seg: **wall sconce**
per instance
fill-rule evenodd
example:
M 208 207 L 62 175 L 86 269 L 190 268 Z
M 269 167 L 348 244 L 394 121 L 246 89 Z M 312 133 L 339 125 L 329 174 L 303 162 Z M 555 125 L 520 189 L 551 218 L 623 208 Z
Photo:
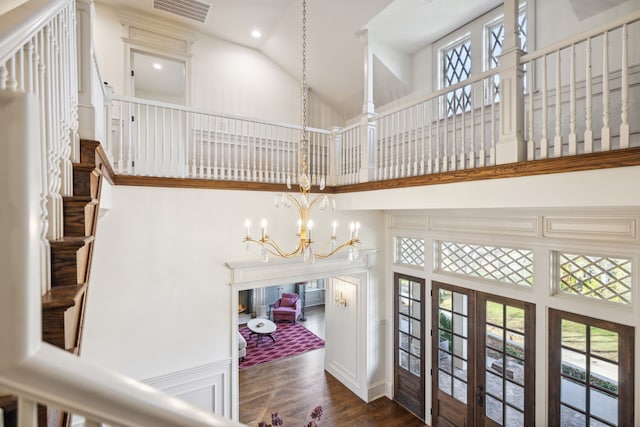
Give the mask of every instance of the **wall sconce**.
M 347 306 L 347 302 L 346 297 L 345 299 L 341 286 L 340 288 L 336 288 L 336 294 L 335 303 L 340 307 L 345 307 Z

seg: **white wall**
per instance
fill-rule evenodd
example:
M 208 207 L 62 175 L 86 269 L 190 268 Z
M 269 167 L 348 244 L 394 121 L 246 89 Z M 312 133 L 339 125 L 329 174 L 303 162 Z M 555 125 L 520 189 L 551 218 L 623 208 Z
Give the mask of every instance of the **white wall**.
M 269 218 L 269 234 L 286 245 L 294 237 L 295 227 L 294 211 L 274 208 L 273 193 L 115 186 L 112 190 L 112 208 L 99 222 L 93 263 L 82 354 L 84 358 L 138 379 L 155 378 L 221 363 L 231 365 L 231 333 L 235 328 L 231 323 L 232 291 L 230 285 L 230 272 L 224 263 L 228 261 L 255 260 L 260 256 L 256 248 L 247 253 L 242 241 L 245 233 L 244 221 L 247 216 L 257 225 L 262 217 Z M 339 241 L 348 236 L 347 224 L 350 219 L 358 219 L 363 225 L 361 232 L 364 248 L 383 248 L 383 215 L 380 211 L 336 213 Z M 330 235 L 330 213 L 314 216 L 314 236 L 319 241 Z M 373 285 L 379 286 L 384 273 L 380 264 L 372 269 Z M 379 369 L 376 380 L 382 381 L 385 373 Z M 258 229 L 255 225 L 252 229 L 257 236 Z
M 191 106 L 210 112 L 226 113 L 282 122 L 298 124 L 301 119 L 301 105 L 299 76 L 292 76 L 259 51 L 199 33 L 193 45 L 190 70 Z M 99 3 L 96 7 L 95 40 L 97 57 L 103 80 L 108 82 L 114 87 L 116 95 L 129 95 L 128 79 L 125 75 L 125 52 L 122 27 L 114 10 Z M 311 92 L 309 99 L 309 112 L 308 125 L 315 127 L 328 128 L 335 125 L 343 125 L 343 119 L 336 113 L 320 98 Z

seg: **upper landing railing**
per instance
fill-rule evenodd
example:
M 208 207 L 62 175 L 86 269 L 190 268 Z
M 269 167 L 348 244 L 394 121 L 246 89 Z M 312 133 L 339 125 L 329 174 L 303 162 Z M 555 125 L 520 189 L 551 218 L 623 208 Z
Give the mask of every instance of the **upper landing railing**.
M 553 158 L 640 146 L 640 102 L 632 101 L 640 99 L 640 48 L 628 40 L 640 39 L 640 12 L 532 53 L 515 52 L 517 67 L 510 69 L 503 65 L 429 95 L 410 104 L 366 118 L 349 127 L 327 130 L 311 129 L 308 161 L 315 184 L 323 178 L 331 185 L 343 185 L 462 170 L 512 162 Z M 203 112 L 183 107 L 130 98 L 113 97 L 108 149 L 116 174 L 280 183 L 297 177 L 299 126 Z M 506 122 L 516 128 L 506 135 Z M 508 81 L 509 93 L 504 92 L 503 81 Z

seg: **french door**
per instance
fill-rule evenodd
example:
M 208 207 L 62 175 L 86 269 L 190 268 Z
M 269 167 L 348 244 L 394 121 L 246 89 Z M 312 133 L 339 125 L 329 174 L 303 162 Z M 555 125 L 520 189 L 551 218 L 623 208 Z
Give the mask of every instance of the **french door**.
M 394 399 L 421 419 L 425 420 L 425 373 L 424 360 L 425 348 L 424 341 L 425 337 L 424 304 L 423 304 L 425 280 L 401 274 L 394 273 L 394 290 L 395 294 L 394 311 L 395 315 L 394 332 Z
M 549 396 L 549 425 L 560 425 L 564 427 L 617 427 L 637 425 L 634 420 L 634 328 L 629 326 L 552 309 L 549 309 L 549 345 L 550 349 Z
M 535 331 L 535 305 L 495 295 L 488 294 L 433 281 L 432 303 L 432 422 L 434 426 L 444 427 L 475 426 L 504 426 L 513 427 L 534 425 Z

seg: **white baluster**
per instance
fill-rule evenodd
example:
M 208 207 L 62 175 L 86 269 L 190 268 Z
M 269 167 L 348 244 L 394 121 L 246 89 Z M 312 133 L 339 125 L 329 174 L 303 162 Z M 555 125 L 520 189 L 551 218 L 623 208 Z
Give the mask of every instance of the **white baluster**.
M 394 131 L 395 143 L 394 141 L 395 149 L 395 158 L 394 164 L 395 168 L 393 177 L 396 178 L 400 177 L 400 173 L 401 171 L 400 167 L 401 159 L 400 150 L 401 138 L 401 134 L 402 128 L 401 130 L 400 112 L 393 115 L 396 119 L 394 121 Z
M 592 67 L 591 62 L 591 38 L 588 37 L 586 47 L 586 65 L 587 69 L 585 71 L 585 93 L 584 97 L 585 105 L 585 118 L 584 141 L 584 152 L 589 153 L 593 152 L 593 131 L 591 130 L 593 113 L 592 100 L 592 90 L 591 71 Z
M 476 135 L 475 128 L 475 104 L 477 84 L 473 84 L 471 87 L 471 127 L 469 149 L 469 168 L 475 168 L 476 163 L 477 145 Z
M 391 142 L 390 121 L 390 116 L 388 115 L 384 117 L 384 123 L 382 136 L 383 138 L 383 150 L 384 155 L 383 172 L 382 179 L 390 179 L 390 167 L 391 167 L 389 159 L 390 159 Z
M 8 71 L 6 67 L 6 64 L 1 64 L 0 67 L 0 90 L 5 90 L 7 89 Z
M 629 96 L 629 78 L 628 55 L 628 31 L 627 24 L 622 25 L 622 41 L 621 52 L 622 58 L 621 73 L 621 114 L 620 137 L 620 148 L 629 148 L 629 127 L 628 118 Z
M 126 169 L 128 174 L 130 175 L 132 174 L 133 160 L 133 134 L 134 118 L 132 112 L 132 107 L 131 102 L 127 102 L 127 130 L 128 128 L 127 137 L 127 159 L 126 163 L 127 165 Z
M 423 176 L 425 172 L 426 149 L 425 145 L 426 141 L 426 137 L 425 135 L 427 127 L 425 120 L 426 120 L 426 114 L 427 102 L 423 102 L 421 105 L 422 109 L 420 130 L 421 128 L 421 143 L 420 141 L 421 149 L 421 153 L 420 166 L 419 171 L 416 172 Z
M 141 107 L 140 103 L 135 103 L 135 110 L 133 126 L 134 126 L 136 134 L 135 141 L 135 149 L 133 163 L 133 171 L 137 176 L 136 170 L 140 170 L 141 149 L 142 143 L 142 138 L 140 121 L 141 119 L 140 107 Z
M 433 102 L 426 101 L 425 104 L 425 115 L 426 113 L 426 107 L 429 106 L 429 112 L 426 116 L 428 123 L 429 134 L 428 138 L 427 167 L 426 173 L 430 174 L 432 173 L 433 155 L 433 123 L 434 119 L 433 108 Z
M 466 144 L 465 140 L 466 136 L 466 112 L 463 107 L 463 111 L 461 113 L 461 131 L 460 146 L 460 150 L 459 169 L 464 170 L 466 167 Z M 473 110 L 473 108 L 470 109 Z
M 458 140 L 457 133 L 457 113 L 455 107 L 451 115 L 452 123 L 452 134 L 451 153 L 451 157 L 450 162 L 451 170 L 457 170 L 458 165 L 457 158 L 458 150 L 457 145 L 458 147 L 457 138 Z
M 159 171 L 160 149 L 160 143 L 158 137 L 160 133 L 160 124 L 158 120 L 158 107 L 154 105 L 153 109 L 154 113 L 154 127 L 153 125 L 154 133 L 153 168 L 153 172 L 156 177 L 160 175 Z
M 601 151 L 609 151 L 611 147 L 610 140 L 610 114 L 609 110 L 610 106 L 609 91 L 609 76 L 608 33 L 606 30 L 603 35 L 603 53 L 602 92 L 602 101 L 603 105 L 602 118 L 601 143 Z
M 445 97 L 445 102 L 443 103 L 444 107 L 443 140 L 442 163 L 442 171 L 447 173 L 448 169 L 449 158 L 448 131 L 449 133 L 448 124 L 448 118 L 449 114 L 447 105 L 446 96 Z
M 439 173 L 441 169 L 441 159 L 440 152 L 441 154 L 440 141 L 440 119 L 439 108 L 438 104 L 439 98 L 433 98 L 432 101 L 432 110 L 435 114 L 436 128 L 436 144 L 435 146 L 434 173 Z
M 25 61 L 25 50 L 27 47 L 26 43 L 18 52 L 18 75 L 20 76 L 18 80 L 18 88 L 17 90 L 21 92 L 25 92 L 25 82 L 26 78 Z
M 212 176 L 211 169 L 212 168 L 211 163 L 212 158 L 211 153 L 212 148 L 211 133 L 211 117 L 213 116 L 206 114 L 206 124 L 207 146 L 207 169 L 206 178 L 211 180 Z
M 562 108 L 561 97 L 562 88 L 561 81 L 561 57 L 560 50 L 556 50 L 556 72 L 555 83 L 556 87 L 555 96 L 555 126 L 554 149 L 554 157 L 560 157 L 562 154 L 562 143 L 563 141 L 561 133 L 561 112 Z
M 548 122 L 548 118 L 547 79 L 547 57 L 545 54 L 543 57 L 542 72 L 542 132 L 540 146 L 540 158 L 545 160 L 548 156 L 548 141 L 547 136 Z
M 573 155 L 577 154 L 577 146 L 576 123 L 576 88 L 575 57 L 575 45 L 572 43 L 570 50 L 570 126 L 570 131 L 568 139 L 568 155 Z
M 218 155 L 221 149 L 221 145 L 220 138 L 218 134 L 218 122 L 219 122 L 218 118 L 214 116 L 214 128 L 213 132 L 214 138 L 213 145 L 214 143 L 214 155 L 213 160 L 214 168 L 213 179 L 219 179 L 219 174 L 221 165 L 219 163 L 219 157 Z
M 490 78 L 490 88 L 491 110 L 491 122 L 490 120 L 491 128 L 491 136 L 490 159 L 490 165 L 495 165 L 496 129 L 498 125 L 497 121 L 496 106 L 496 83 L 494 78 Z
M 400 161 L 400 173 L 402 177 L 408 176 L 408 163 L 409 159 L 407 151 L 407 148 L 409 144 L 409 135 L 408 137 L 409 130 L 407 120 L 407 110 L 402 111 L 402 121 L 400 131 L 401 150 Z
M 8 62 L 9 64 L 9 79 L 7 85 L 7 89 L 11 91 L 17 91 L 18 87 L 18 81 L 16 77 L 16 59 L 17 61 L 16 55 L 15 55 L 10 58 Z
M 488 79 L 482 79 L 482 95 L 480 116 L 481 120 L 480 125 L 480 138 L 479 161 L 479 166 L 484 167 L 486 163 L 486 149 L 485 151 L 486 143 L 486 127 L 485 104 L 484 95 L 487 91 Z M 490 79 L 494 79 L 491 76 Z
M 529 74 L 528 79 L 528 130 L 527 153 L 527 161 L 535 160 L 535 146 L 534 123 L 534 83 L 535 79 L 534 72 L 534 65 L 532 59 L 528 64 L 528 70 Z
M 413 170 L 413 177 L 419 174 L 418 166 L 420 157 L 419 156 L 419 150 L 420 142 L 419 137 L 418 130 L 421 129 L 419 125 L 419 120 L 420 104 L 416 104 L 413 108 L 415 115 L 413 122 L 412 132 L 414 140 Z
M 28 399 L 24 397 L 18 397 L 17 414 L 17 425 L 21 427 L 38 427 L 37 403 Z
M 149 111 L 151 106 L 147 105 L 145 109 L 145 137 L 144 170 L 144 175 L 150 175 L 151 158 L 150 157 L 150 140 Z

